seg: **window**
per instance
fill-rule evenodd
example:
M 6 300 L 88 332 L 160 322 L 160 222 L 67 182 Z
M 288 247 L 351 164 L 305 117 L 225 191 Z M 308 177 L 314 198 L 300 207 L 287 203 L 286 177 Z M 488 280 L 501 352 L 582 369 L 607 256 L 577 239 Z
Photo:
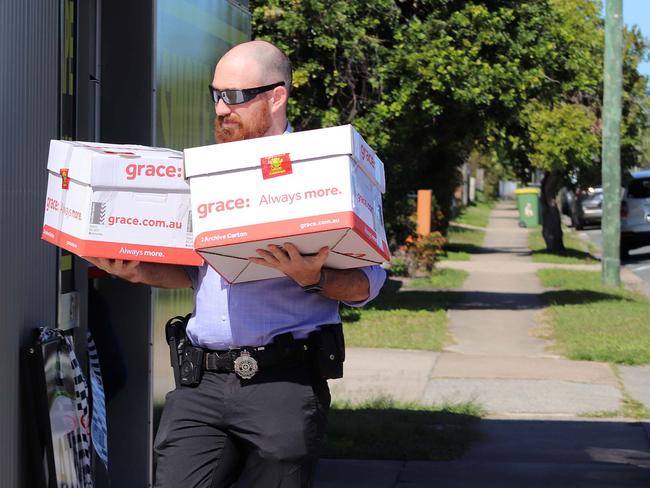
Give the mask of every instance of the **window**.
M 650 178 L 639 178 L 641 179 L 636 179 L 631 182 L 628 187 L 628 197 L 637 199 L 646 198 L 650 198 Z

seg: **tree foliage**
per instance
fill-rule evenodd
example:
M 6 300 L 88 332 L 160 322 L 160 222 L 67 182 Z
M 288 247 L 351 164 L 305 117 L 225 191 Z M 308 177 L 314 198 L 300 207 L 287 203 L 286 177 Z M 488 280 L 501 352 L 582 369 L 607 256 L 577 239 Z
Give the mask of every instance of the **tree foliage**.
M 388 185 L 384 207 L 388 232 L 399 243 L 411 230 L 412 201 L 406 196 L 419 188 L 431 188 L 444 211 L 449 207 L 459 177 L 458 169 L 474 149 L 491 156 L 494 165 L 511 168 L 525 181 L 536 168 L 564 173 L 577 164 L 586 167 L 598 165 L 602 74 L 603 28 L 599 2 L 592 0 L 374 0 L 361 2 L 310 0 L 250 0 L 255 36 L 275 43 L 290 56 L 295 70 L 290 116 L 294 126 L 300 130 L 353 122 L 386 164 Z M 647 81 L 635 70 L 646 48 L 642 38 L 635 30 L 628 32 L 625 65 L 625 161 L 639 160 L 638 139 L 645 114 L 638 99 Z
M 524 114 L 529 129 L 531 152 L 529 158 L 532 165 L 544 171 L 562 171 L 567 167 L 587 167 L 592 164 L 599 148 L 599 140 L 596 128 L 596 114 L 584 105 L 562 102 L 552 107 L 547 107 L 529 103 Z

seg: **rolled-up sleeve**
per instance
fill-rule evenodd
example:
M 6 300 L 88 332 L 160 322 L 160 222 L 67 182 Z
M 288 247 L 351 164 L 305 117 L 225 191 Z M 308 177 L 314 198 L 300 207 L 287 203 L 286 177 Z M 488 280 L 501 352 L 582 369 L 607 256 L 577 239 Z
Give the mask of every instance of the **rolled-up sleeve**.
M 353 307 L 361 307 L 363 306 L 375 298 L 379 293 L 386 279 L 386 273 L 384 269 L 379 266 L 369 266 L 367 267 L 357 268 L 360 270 L 367 276 L 369 283 L 369 295 L 367 299 L 362 301 L 343 301 L 344 304 Z

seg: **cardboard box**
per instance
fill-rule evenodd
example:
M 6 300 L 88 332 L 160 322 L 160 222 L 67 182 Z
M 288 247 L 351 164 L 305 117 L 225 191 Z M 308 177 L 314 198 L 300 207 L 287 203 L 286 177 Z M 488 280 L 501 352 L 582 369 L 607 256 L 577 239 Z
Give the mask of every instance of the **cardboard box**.
M 108 144 L 52 140 L 50 144 L 48 163 L 48 184 L 42 238 L 79 256 L 98 257 L 176 264 L 200 265 L 203 260 L 193 251 L 189 186 L 184 179 L 182 153 L 166 149 Z
M 230 283 L 235 283 L 279 277 L 284 275 L 273 269 L 252 263 L 246 258 L 257 255 L 255 250 L 271 243 L 281 245 L 285 242 L 293 242 L 303 254 L 316 253 L 322 246 L 329 246 L 331 251 L 326 266 L 337 269 L 361 267 L 388 261 L 390 256 L 383 224 L 381 193 L 385 192 L 384 165 L 351 125 L 342 126 L 195 148 L 185 150 L 185 173 L 190 182 L 195 239 L 194 244 L 196 251 Z

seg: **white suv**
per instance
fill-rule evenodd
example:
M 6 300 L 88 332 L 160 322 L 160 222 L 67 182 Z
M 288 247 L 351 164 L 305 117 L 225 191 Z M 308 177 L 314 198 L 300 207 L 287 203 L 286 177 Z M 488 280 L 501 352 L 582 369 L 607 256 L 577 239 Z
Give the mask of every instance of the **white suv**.
M 620 249 L 621 259 L 625 259 L 629 257 L 629 250 L 650 245 L 650 170 L 630 174 L 631 178 L 624 188 L 621 206 L 621 232 Z

